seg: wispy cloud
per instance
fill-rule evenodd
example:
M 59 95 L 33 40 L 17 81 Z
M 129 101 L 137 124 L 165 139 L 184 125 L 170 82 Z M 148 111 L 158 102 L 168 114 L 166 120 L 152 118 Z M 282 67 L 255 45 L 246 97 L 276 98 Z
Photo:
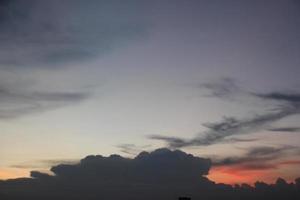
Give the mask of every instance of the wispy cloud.
M 56 0 L 44 2 L 30 0 L 25 2 L 11 1 L 1 1 L 0 6 L 0 26 L 2 27 L 0 31 L 0 69 L 1 73 L 0 92 L 0 119 L 10 119 L 29 114 L 41 112 L 80 102 L 90 97 L 90 92 L 86 91 L 70 89 L 63 81 L 59 84 L 63 87 L 53 89 L 47 80 L 53 80 L 47 73 L 51 70 L 56 69 L 61 66 L 67 66 L 65 62 L 77 62 L 84 61 L 104 55 L 116 48 L 123 47 L 145 33 L 148 26 L 145 22 L 143 13 L 144 3 L 136 1 L 132 1 L 125 4 L 120 2 L 110 2 L 91 0 L 88 4 L 84 1 L 56 1 Z M 30 89 L 25 86 L 16 85 L 14 82 L 23 82 L 18 80 L 27 78 L 25 81 L 36 81 L 36 89 Z M 30 76 L 31 72 L 38 72 L 38 75 L 42 74 L 47 79 L 45 82 L 42 78 Z M 8 86 L 8 82 L 13 82 L 12 86 Z M 9 77 L 4 75 L 9 73 Z
M 40 112 L 53 109 L 64 106 L 80 102 L 86 99 L 90 96 L 90 93 L 86 91 L 85 92 L 81 91 L 70 92 L 44 91 L 39 91 L 21 90 L 17 87 L 2 87 L 0 90 L 0 119 L 7 119 L 14 118 L 28 114 Z
M 69 61 L 80 61 L 96 57 L 105 54 L 117 46 L 123 46 L 128 41 L 144 33 L 146 28 L 141 11 L 143 7 L 141 2 L 129 2 L 125 4 L 116 2 L 104 1 L 95 1 L 93 0 L 88 3 L 81 1 L 49 1 L 45 2 L 33 1 L 20 2 L 16 1 L 11 1 L 1 4 L 0 11 L 1 11 L 0 20 L 1 29 L 0 32 L 0 67 L 34 67 L 38 66 L 42 63 L 51 65 L 42 65 L 53 68 L 53 64 Z
M 279 128 L 274 128 L 268 129 L 269 131 L 280 132 L 300 132 L 300 127 L 281 127 Z
M 265 128 L 273 122 L 277 121 L 291 115 L 299 113 L 291 107 L 282 107 L 279 111 L 268 113 L 267 114 L 257 115 L 252 118 L 246 119 L 239 119 L 232 117 L 224 117 L 222 121 L 214 123 L 210 123 L 202 124 L 209 130 L 194 138 L 190 139 L 186 139 L 175 137 L 167 137 L 158 135 L 154 135 L 150 136 L 150 139 L 162 140 L 167 142 L 169 147 L 174 148 L 179 148 L 187 146 L 197 146 L 210 145 L 221 142 L 227 137 L 236 135 L 247 134 L 252 133 Z
M 177 148 L 185 146 L 188 146 L 189 145 L 189 141 L 185 139 L 177 137 L 170 136 L 156 135 L 149 135 L 148 138 L 150 139 L 157 140 L 161 140 L 167 142 L 168 146 L 171 148 Z
M 135 156 L 139 153 L 143 151 L 144 151 L 150 147 L 150 145 L 136 146 L 138 145 L 132 144 L 119 144 L 121 145 L 117 145 L 117 147 L 121 152 L 126 154 Z
M 177 137 L 158 135 L 152 135 L 148 137 L 152 139 L 165 141 L 170 148 L 179 148 L 189 146 L 203 146 L 210 145 L 226 141 L 230 136 L 253 133 L 262 130 L 267 129 L 273 123 L 290 116 L 295 115 L 300 113 L 300 95 L 297 93 L 293 93 L 275 92 L 262 94 L 247 92 L 242 90 L 238 87 L 233 79 L 222 79 L 220 82 L 204 84 L 204 87 L 212 91 L 213 97 L 223 98 L 227 98 L 238 94 L 236 92 L 249 95 L 260 100 L 275 101 L 276 103 L 271 111 L 266 111 L 262 114 L 257 114 L 252 117 L 241 119 L 234 117 L 224 117 L 220 122 L 208 123 L 203 124 L 208 130 L 191 139 L 186 139 Z M 297 129 L 284 129 L 291 131 L 296 131 Z
M 175 137 L 170 136 L 154 135 L 149 135 L 148 138 L 150 139 L 157 140 L 161 140 L 167 142 L 168 146 L 171 148 L 179 148 L 189 146 L 206 146 L 212 144 L 207 140 L 211 140 L 213 139 L 208 139 L 209 138 L 208 136 L 207 139 L 205 139 L 200 137 L 196 139 L 197 138 L 189 139 L 191 140 Z M 215 139 L 215 143 L 220 142 L 224 143 L 243 142 L 251 142 L 259 140 L 256 138 L 252 138 L 246 139 L 235 137 L 231 137 L 233 138 L 223 138 L 222 141 L 216 141 Z M 207 132 L 206 134 L 211 134 Z
M 226 98 L 231 98 L 235 96 L 236 96 L 237 93 L 241 93 L 242 91 L 242 90 L 238 84 L 237 84 L 235 79 L 229 78 L 222 78 L 218 80 L 213 82 L 208 82 L 200 84 L 200 88 L 203 89 L 207 90 L 208 94 L 209 95 L 205 95 L 209 97 Z
M 238 157 L 229 157 L 213 161 L 213 165 L 217 167 L 220 166 L 238 166 L 239 169 L 250 170 L 261 170 L 272 169 L 276 168 L 280 165 L 289 164 L 299 164 L 299 162 L 290 162 L 290 160 L 282 160 L 286 157 L 287 153 L 288 155 L 292 155 L 297 154 L 297 150 L 299 150 L 299 148 L 292 146 L 283 146 L 279 147 L 265 146 L 258 146 L 260 147 L 256 147 L 248 149 L 245 155 Z
M 27 169 L 47 169 L 53 166 L 53 165 L 64 164 L 75 164 L 79 162 L 79 159 L 50 159 L 46 160 L 41 160 L 29 161 L 12 165 L 10 167 L 14 168 Z
M 287 102 L 288 103 L 294 103 L 299 104 L 300 102 L 300 93 L 289 93 L 275 92 L 273 92 L 271 93 L 263 94 L 255 93 L 252 94 L 260 98 L 268 100 L 283 101 Z

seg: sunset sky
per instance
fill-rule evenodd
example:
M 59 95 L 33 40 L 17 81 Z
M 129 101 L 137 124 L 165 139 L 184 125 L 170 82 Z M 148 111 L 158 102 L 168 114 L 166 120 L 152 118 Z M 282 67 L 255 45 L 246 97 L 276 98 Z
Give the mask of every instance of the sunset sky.
M 5 0 L 0 3 L 0 179 L 28 176 L 31 170 L 47 171 L 51 166 L 61 163 L 75 163 L 86 155 L 97 154 L 105 155 L 116 154 L 132 158 L 142 151 L 150 151 L 159 148 L 179 149 L 197 156 L 212 159 L 213 166 L 208 176 L 213 181 L 227 183 L 253 182 L 257 180 L 272 182 L 279 176 L 291 181 L 300 176 L 300 34 L 300 2 L 296 0 L 253 0 L 129 1 L 59 1 Z

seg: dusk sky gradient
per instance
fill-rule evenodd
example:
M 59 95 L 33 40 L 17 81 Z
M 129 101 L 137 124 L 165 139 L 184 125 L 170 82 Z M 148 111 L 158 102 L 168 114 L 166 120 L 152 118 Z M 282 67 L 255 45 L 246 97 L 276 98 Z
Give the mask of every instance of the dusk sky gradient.
M 31 170 L 48 171 L 51 166 L 61 163 L 75 163 L 87 155 L 96 154 L 106 155 L 117 154 L 132 158 L 142 151 L 150 151 L 163 147 L 183 150 L 196 156 L 212 159 L 213 166 L 207 177 L 214 181 L 227 183 L 244 182 L 251 183 L 259 179 L 272 183 L 279 176 L 291 181 L 300 176 L 300 116 L 300 2 L 296 0 L 254 0 L 144 1 L 84 1 L 76 0 L 52 1 L 0 1 L 0 179 L 28 176 Z

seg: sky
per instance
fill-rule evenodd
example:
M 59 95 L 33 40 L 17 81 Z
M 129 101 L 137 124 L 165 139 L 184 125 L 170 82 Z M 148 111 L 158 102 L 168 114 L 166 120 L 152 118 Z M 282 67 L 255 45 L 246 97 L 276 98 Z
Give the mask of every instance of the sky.
M 212 159 L 212 167 L 207 177 L 217 182 L 231 183 L 240 182 L 253 182 L 259 178 L 267 182 L 274 181 L 279 176 L 291 181 L 299 176 L 300 154 L 300 127 L 299 123 L 300 105 L 300 3 L 296 0 L 247 0 L 153 1 L 97 1 L 64 0 L 43 1 L 1 0 L 0 5 L 0 121 L 0 179 L 28 176 L 32 170 L 48 171 L 50 167 L 59 163 L 75 163 L 87 155 L 96 154 L 106 155 L 117 154 L 132 158 L 142 152 L 164 147 L 183 150 L 196 156 Z

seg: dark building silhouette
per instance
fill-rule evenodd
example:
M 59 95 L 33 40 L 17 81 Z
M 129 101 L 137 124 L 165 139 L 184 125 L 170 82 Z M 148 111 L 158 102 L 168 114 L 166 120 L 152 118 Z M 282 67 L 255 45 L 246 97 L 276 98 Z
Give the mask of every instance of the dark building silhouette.
M 179 197 L 179 199 L 177 200 L 191 200 L 191 198 L 189 197 Z

